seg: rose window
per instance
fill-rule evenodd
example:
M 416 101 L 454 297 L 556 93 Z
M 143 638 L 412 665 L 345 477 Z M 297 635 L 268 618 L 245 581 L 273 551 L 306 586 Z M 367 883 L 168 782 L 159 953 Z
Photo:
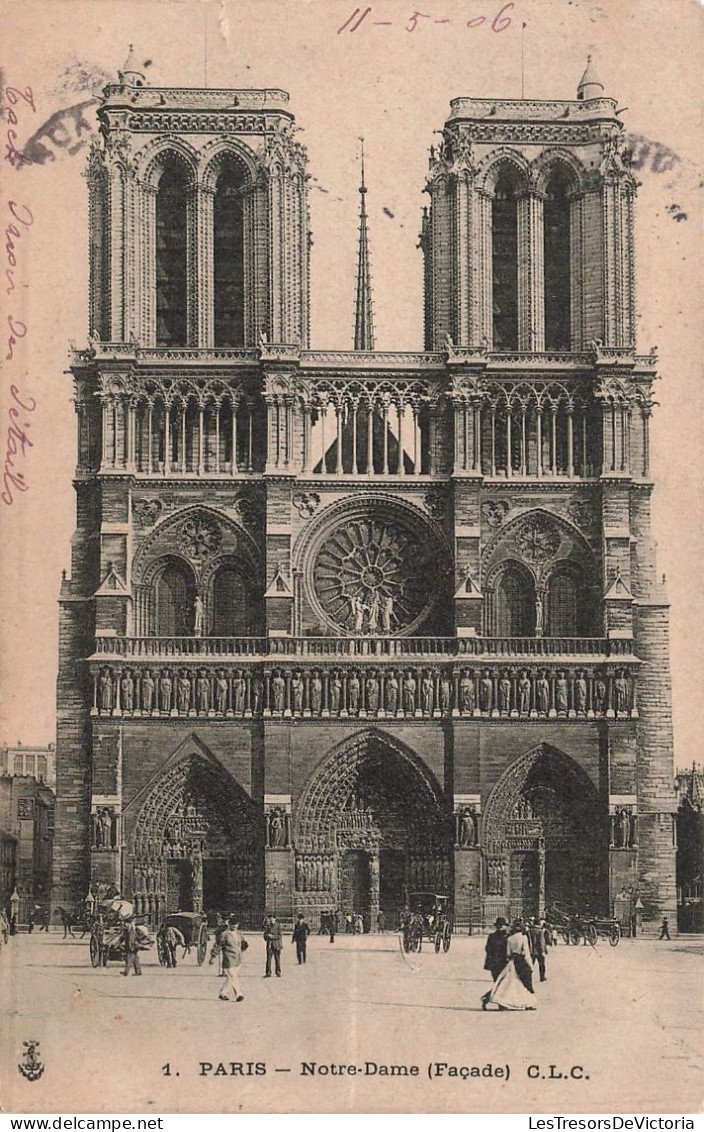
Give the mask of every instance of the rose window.
M 434 553 L 415 533 L 400 522 L 372 519 L 346 521 L 324 540 L 315 557 L 313 568 L 313 583 L 315 596 L 327 620 L 337 628 L 354 635 L 377 635 L 392 634 L 412 628 L 429 608 L 437 592 L 437 564 Z
M 203 562 L 211 555 L 218 551 L 222 542 L 222 532 L 217 523 L 208 518 L 196 516 L 188 519 L 181 524 L 178 533 L 178 545 L 188 557 L 197 562 Z
M 560 542 L 560 535 L 555 525 L 546 520 L 536 519 L 527 523 L 521 528 L 516 536 L 516 545 L 524 560 L 536 563 L 543 562 L 555 556 L 559 548 Z

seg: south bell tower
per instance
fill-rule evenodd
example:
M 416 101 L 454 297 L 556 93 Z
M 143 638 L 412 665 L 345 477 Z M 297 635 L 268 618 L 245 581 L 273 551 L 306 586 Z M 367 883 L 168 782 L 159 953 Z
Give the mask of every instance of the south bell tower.
M 149 87 L 131 59 L 98 110 L 105 142 L 91 155 L 91 339 L 73 358 L 78 423 L 77 512 L 71 575 L 61 587 L 55 900 L 76 903 L 92 883 L 113 883 L 155 922 L 168 910 L 234 908 L 255 927 L 266 904 L 279 915 L 339 908 L 393 921 L 412 890 L 450 893 L 459 922 L 476 924 L 563 901 L 649 922 L 675 910 L 671 725 L 666 598 L 657 578 L 650 520 L 649 422 L 655 358 L 634 352 L 633 181 L 622 151 L 620 117 L 589 64 L 573 101 L 454 99 L 439 151 L 431 153 L 422 238 L 425 267 L 425 351 L 388 353 L 374 349 L 367 207 L 374 185 L 362 179 L 354 350 L 314 351 L 308 344 L 308 232 L 304 152 L 296 142 L 287 94 L 274 90 L 186 90 Z

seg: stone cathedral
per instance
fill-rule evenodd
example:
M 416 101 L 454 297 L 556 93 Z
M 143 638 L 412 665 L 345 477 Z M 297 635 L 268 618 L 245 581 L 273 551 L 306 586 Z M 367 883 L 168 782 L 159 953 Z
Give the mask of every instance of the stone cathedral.
M 86 346 L 71 353 L 77 419 L 76 522 L 70 574 L 61 585 L 54 900 L 81 904 L 90 884 L 112 884 L 155 923 L 168 911 L 237 909 L 245 925 L 260 926 L 262 912 L 358 911 L 374 929 L 380 908 L 391 924 L 414 890 L 450 894 L 459 923 L 541 912 L 556 901 L 610 914 L 625 890 L 639 903 L 645 926 L 675 911 L 675 849 L 667 599 L 658 577 L 650 525 L 649 425 L 656 358 L 635 353 L 634 181 L 623 146 L 619 112 L 589 63 L 574 99 L 547 101 L 456 98 L 429 162 L 421 235 L 424 293 L 424 352 L 379 352 L 374 348 L 365 185 L 362 175 L 354 350 L 318 351 L 309 342 L 311 263 L 306 161 L 283 90 L 155 88 L 131 56 L 98 108 L 102 139 L 90 155 L 90 330 Z

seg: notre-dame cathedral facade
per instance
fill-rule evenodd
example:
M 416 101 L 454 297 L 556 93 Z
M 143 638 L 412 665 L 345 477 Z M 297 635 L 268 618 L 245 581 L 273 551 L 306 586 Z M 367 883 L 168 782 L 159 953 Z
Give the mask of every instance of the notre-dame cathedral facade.
M 103 141 L 90 156 L 90 336 L 72 358 L 77 419 L 77 520 L 70 573 L 61 588 L 54 900 L 79 904 L 92 883 L 112 883 L 154 921 L 173 909 L 238 909 L 246 924 L 268 907 L 282 915 L 338 908 L 392 921 L 413 890 L 450 893 L 460 922 L 541 911 L 557 900 L 610 913 L 624 889 L 636 898 L 646 925 L 676 908 L 667 599 L 657 576 L 650 524 L 649 426 L 655 357 L 635 354 L 634 180 L 622 153 L 622 122 L 589 64 L 574 100 L 453 100 L 439 148 L 431 151 L 421 235 L 425 288 L 425 350 L 413 353 L 375 351 L 369 286 L 365 186 L 361 191 L 355 350 L 318 351 L 309 342 L 310 249 L 305 150 L 296 141 L 288 95 L 282 91 L 151 88 L 130 59 L 98 109 Z

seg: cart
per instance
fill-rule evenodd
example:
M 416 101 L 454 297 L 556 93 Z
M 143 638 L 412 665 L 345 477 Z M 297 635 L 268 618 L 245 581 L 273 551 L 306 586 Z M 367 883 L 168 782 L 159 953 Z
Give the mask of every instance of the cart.
M 110 961 L 124 961 L 123 933 L 125 917 L 121 911 L 107 906 L 101 906 L 91 924 L 89 946 L 90 961 L 93 968 L 107 967 Z M 155 942 L 144 924 L 136 923 L 136 930 L 139 950 L 148 950 Z
M 611 946 L 617 946 L 621 938 L 620 924 L 616 919 L 597 916 L 587 911 L 581 912 L 567 906 L 554 904 L 546 912 L 546 917 L 552 925 L 560 931 L 566 944 L 577 945 L 584 941 L 594 948 L 600 937 L 607 938 Z
M 186 955 L 195 949 L 198 966 L 202 965 L 206 958 L 208 938 L 207 918 L 205 914 L 194 912 L 176 912 L 166 916 L 157 935 L 157 954 L 160 965 L 168 967 L 168 956 L 163 933 L 165 929 L 170 926 L 178 930 L 183 936 L 186 948 Z
M 450 910 L 449 896 L 428 892 L 415 892 L 408 895 L 408 906 L 402 920 L 403 945 L 406 952 L 419 952 L 422 948 L 423 939 L 433 941 L 435 953 L 450 951 L 453 929 L 453 920 Z

